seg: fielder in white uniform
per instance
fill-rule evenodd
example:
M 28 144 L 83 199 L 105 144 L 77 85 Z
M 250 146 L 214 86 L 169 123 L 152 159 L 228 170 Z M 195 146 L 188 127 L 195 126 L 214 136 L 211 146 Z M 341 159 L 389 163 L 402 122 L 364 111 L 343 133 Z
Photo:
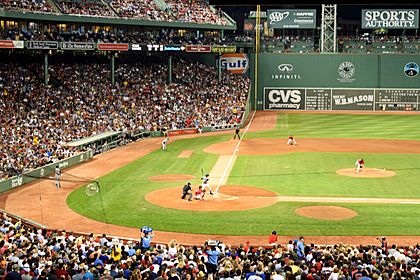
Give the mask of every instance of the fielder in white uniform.
M 165 151 L 167 146 L 167 142 L 169 141 L 169 137 L 166 137 L 162 142 L 162 150 Z
M 202 182 L 202 186 L 204 191 L 206 188 L 209 189 L 210 193 L 210 195 L 213 195 L 212 189 L 209 184 L 209 174 L 206 174 L 205 176 L 201 178 Z
M 364 167 L 364 163 L 365 163 L 363 159 L 358 159 L 355 164 L 356 166 L 356 174 L 360 172 L 360 170 Z
M 294 135 L 290 135 L 287 142 L 287 145 L 295 145 L 297 144 L 296 139 L 292 136 Z

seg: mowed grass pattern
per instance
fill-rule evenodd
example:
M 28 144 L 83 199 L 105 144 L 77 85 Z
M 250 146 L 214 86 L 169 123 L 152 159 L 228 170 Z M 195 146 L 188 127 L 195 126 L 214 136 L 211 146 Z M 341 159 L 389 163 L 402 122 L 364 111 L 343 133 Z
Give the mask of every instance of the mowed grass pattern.
M 283 138 L 293 134 L 297 139 L 302 138 L 354 138 L 387 139 L 420 140 L 420 115 L 398 115 L 394 114 L 390 115 L 360 114 L 361 115 L 349 114 L 290 114 L 284 113 L 278 115 L 275 130 L 260 132 L 250 132 L 245 136 L 249 138 Z
M 158 150 L 120 169 L 100 178 L 101 191 L 104 207 L 103 212 L 99 195 L 92 197 L 85 196 L 83 187 L 71 193 L 68 197 L 68 205 L 77 212 L 92 219 L 133 227 L 148 225 L 158 230 L 194 233 L 240 235 L 266 235 L 276 228 L 281 235 L 420 235 L 420 209 L 419 205 L 381 204 L 334 204 L 281 202 L 269 207 L 253 210 L 230 212 L 203 212 L 172 210 L 153 205 L 144 200 L 144 195 L 155 189 L 179 186 L 181 192 L 184 182 L 174 183 L 148 182 L 147 177 L 160 174 L 183 173 L 200 177 L 202 168 L 209 172 L 217 160 L 217 155 L 203 153 L 202 149 L 210 144 L 229 140 L 232 135 L 228 135 L 179 140 L 168 145 L 168 151 L 164 152 Z M 229 183 L 270 189 L 282 195 L 418 198 L 420 194 L 417 189 L 420 163 L 420 155 L 369 154 L 367 165 L 396 170 L 398 176 L 381 179 L 369 179 L 351 178 L 335 175 L 335 169 L 352 167 L 356 158 L 362 155 L 355 153 L 293 153 L 284 155 L 268 156 L 239 156 L 232 171 Z M 420 115 L 342 115 L 320 114 L 279 114 L 276 129 L 272 131 L 247 133 L 246 138 L 276 137 L 286 138 L 292 132 L 297 138 L 312 137 L 399 139 L 407 139 L 420 140 Z M 336 205 L 350 208 L 358 212 L 358 216 L 350 220 L 336 221 L 323 221 L 301 217 L 294 212 L 297 208 L 312 205 Z M 178 159 L 177 154 L 186 149 L 195 151 L 188 159 Z M 200 181 L 196 179 L 191 182 L 196 186 Z

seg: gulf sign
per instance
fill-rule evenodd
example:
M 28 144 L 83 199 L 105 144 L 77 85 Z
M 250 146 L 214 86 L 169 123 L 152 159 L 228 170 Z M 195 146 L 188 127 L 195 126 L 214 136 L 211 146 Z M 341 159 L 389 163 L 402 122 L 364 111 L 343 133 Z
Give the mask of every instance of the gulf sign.
M 223 54 L 221 57 L 221 67 L 232 73 L 237 74 L 245 74 L 249 67 L 249 61 L 247 55 L 243 53 L 233 53 L 231 54 Z

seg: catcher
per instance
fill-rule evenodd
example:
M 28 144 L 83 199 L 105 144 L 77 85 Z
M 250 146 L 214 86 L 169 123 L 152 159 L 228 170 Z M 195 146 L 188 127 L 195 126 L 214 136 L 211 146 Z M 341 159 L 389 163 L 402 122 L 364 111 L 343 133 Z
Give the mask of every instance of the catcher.
M 356 174 L 358 174 L 362 168 L 363 168 L 365 163 L 363 159 L 358 159 L 355 164 L 356 166 Z
M 194 199 L 197 200 L 204 200 L 204 196 L 206 191 L 202 189 L 202 188 L 201 184 L 195 192 L 194 195 Z

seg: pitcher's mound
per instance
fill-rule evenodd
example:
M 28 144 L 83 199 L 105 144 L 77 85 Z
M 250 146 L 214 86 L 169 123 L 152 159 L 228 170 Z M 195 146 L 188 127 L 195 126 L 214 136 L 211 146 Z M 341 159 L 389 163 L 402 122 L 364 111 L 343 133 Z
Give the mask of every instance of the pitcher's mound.
M 152 176 L 148 178 L 150 181 L 161 182 L 171 182 L 186 181 L 191 180 L 195 178 L 195 176 L 186 174 L 160 174 L 162 175 L 158 175 Z
M 219 192 L 211 196 L 207 191 L 203 201 L 196 200 L 188 201 L 188 197 L 185 199 L 181 199 L 182 191 L 182 187 L 158 189 L 147 194 L 144 198 L 151 203 L 163 207 L 181 210 L 200 211 L 233 211 L 255 209 L 269 206 L 277 202 L 277 194 L 268 190 L 266 190 L 254 187 L 242 186 L 225 185 L 220 187 Z M 193 186 L 193 190 L 195 190 L 196 186 Z
M 297 214 L 304 217 L 323 220 L 339 220 L 350 219 L 358 215 L 356 211 L 347 208 L 335 206 L 307 206 L 309 207 L 304 207 L 296 209 L 295 212 Z
M 348 176 L 352 177 L 369 178 L 378 178 L 391 177 L 396 175 L 396 173 L 392 171 L 383 169 L 373 168 L 363 168 L 359 173 L 355 174 L 356 168 L 346 168 L 348 169 L 344 169 L 336 170 L 336 173 L 340 175 Z

